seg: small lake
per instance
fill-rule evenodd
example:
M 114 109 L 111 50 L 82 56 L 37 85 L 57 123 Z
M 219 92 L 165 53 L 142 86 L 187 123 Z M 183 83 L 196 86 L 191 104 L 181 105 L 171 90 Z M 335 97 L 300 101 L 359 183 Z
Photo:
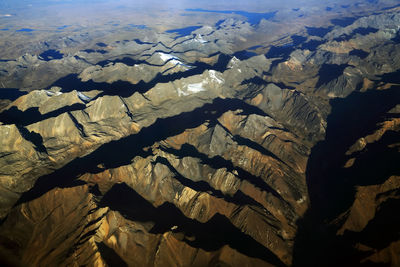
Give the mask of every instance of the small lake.
M 100 42 L 99 42 L 95 44 L 98 46 L 101 47 L 107 47 L 107 44 Z
M 59 30 L 62 30 L 68 27 L 70 27 L 70 25 L 64 25 L 56 28 Z
M 168 30 L 167 29 L 166 33 L 176 33 L 178 34 L 175 39 L 185 36 L 189 35 L 194 31 L 201 28 L 203 26 L 190 26 L 188 27 L 176 29 Z
M 15 31 L 18 32 L 31 32 L 36 31 L 34 29 L 26 28 L 22 28 L 18 30 Z
M 139 29 L 146 29 L 147 28 L 146 25 L 140 25 L 132 24 L 128 24 L 129 27 Z

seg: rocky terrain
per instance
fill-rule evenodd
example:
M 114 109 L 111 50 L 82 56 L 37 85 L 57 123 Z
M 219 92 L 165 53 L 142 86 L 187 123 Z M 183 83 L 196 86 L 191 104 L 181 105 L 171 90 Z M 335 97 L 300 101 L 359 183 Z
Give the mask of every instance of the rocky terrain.
M 140 31 L 131 39 L 110 44 L 96 43 L 93 47 L 64 54 L 54 47 L 38 54 L 26 54 L 15 59 L 0 61 L 0 80 L 5 94 L 0 101 L 0 262 L 6 266 L 315 266 L 400 265 L 399 206 L 400 194 L 400 75 L 400 10 L 395 7 L 358 17 L 333 20 L 325 27 L 307 27 L 276 42 L 240 50 L 238 45 L 270 22 L 263 20 L 257 25 L 231 17 L 212 26 L 198 27 L 186 35 L 171 33 L 157 34 L 148 28 Z

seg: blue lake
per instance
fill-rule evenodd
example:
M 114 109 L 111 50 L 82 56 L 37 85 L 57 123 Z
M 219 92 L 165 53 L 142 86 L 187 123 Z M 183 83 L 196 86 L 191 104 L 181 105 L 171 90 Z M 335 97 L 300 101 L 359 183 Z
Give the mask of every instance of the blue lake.
M 32 32 L 36 30 L 28 28 L 23 28 L 15 31 L 18 32 Z
M 146 25 L 140 25 L 132 24 L 128 24 L 128 26 L 132 28 L 143 29 L 147 28 Z
M 70 25 L 64 25 L 59 27 L 56 29 L 60 30 L 64 29 L 68 27 L 70 27 Z
M 101 47 L 107 47 L 107 44 L 100 42 L 99 42 L 95 44 L 98 46 Z
M 188 27 L 183 28 L 168 30 L 165 32 L 170 33 L 176 33 L 179 35 L 175 38 L 178 38 L 189 35 L 194 31 L 202 27 L 203 26 L 190 26 Z
M 220 13 L 218 14 L 233 14 L 240 15 L 246 17 L 248 22 L 251 24 L 257 24 L 263 19 L 269 20 L 270 19 L 274 17 L 277 12 L 277 11 L 265 13 L 257 13 L 244 11 L 226 10 L 216 10 L 196 9 L 186 9 L 186 11 L 197 12 Z

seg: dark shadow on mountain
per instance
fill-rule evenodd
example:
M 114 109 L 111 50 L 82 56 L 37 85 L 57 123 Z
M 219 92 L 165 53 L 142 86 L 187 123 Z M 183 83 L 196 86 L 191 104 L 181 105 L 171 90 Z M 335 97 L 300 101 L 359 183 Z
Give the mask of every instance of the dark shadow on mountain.
M 319 27 L 306 27 L 307 33 L 308 35 L 313 36 L 317 36 L 322 38 L 323 37 L 334 28 L 332 26 L 327 28 Z
M 217 63 L 210 65 L 200 62 L 196 62 L 192 64 L 193 68 L 185 71 L 164 75 L 162 73 L 158 73 L 150 82 L 144 82 L 142 79 L 139 83 L 135 84 L 125 81 L 117 81 L 112 83 L 102 82 L 95 82 L 91 80 L 84 82 L 78 77 L 78 74 L 70 74 L 58 80 L 48 87 L 49 88 L 56 86 L 61 87 L 63 92 L 69 92 L 73 90 L 77 90 L 82 92 L 94 90 L 99 90 L 104 92 L 97 97 L 100 97 L 106 95 L 117 95 L 123 97 L 130 97 L 133 93 L 138 92 L 143 94 L 155 86 L 159 83 L 166 83 L 196 75 L 203 73 L 206 70 L 215 70 L 221 72 L 225 71 L 229 62 L 232 57 L 224 54 L 220 54 Z M 108 60 L 100 63 L 106 65 L 112 62 L 113 63 L 120 61 L 125 64 L 133 64 L 138 61 L 126 57 L 122 59 L 117 59 L 112 61 Z
M 133 221 L 148 222 L 155 223 L 149 233 L 161 234 L 171 230 L 174 225 L 178 227 L 172 231 L 184 233 L 185 237 L 191 237 L 194 241 L 184 238 L 184 242 L 195 248 L 200 248 L 209 251 L 215 251 L 226 245 L 248 256 L 258 258 L 277 266 L 286 266 L 273 253 L 256 241 L 250 236 L 237 229 L 225 216 L 218 214 L 214 215 L 208 222 L 202 223 L 187 217 L 174 205 L 167 202 L 158 207 L 155 207 L 141 196 L 134 190 L 124 183 L 114 185 L 105 195 L 101 202 L 101 206 L 108 207 L 113 210 L 118 211 L 126 218 Z
M 99 66 L 104 67 L 109 64 L 122 63 L 128 66 L 133 66 L 137 64 L 141 64 L 152 65 L 142 60 L 136 60 L 129 57 L 122 57 L 124 58 L 109 59 L 97 62 L 96 65 L 101 65 Z M 153 65 L 156 66 L 158 65 Z
M 266 54 L 265 56 L 268 58 L 279 58 L 279 57 L 283 58 L 281 62 L 286 61 L 289 57 L 289 55 L 296 49 L 292 46 L 294 45 L 288 44 L 290 45 L 278 46 L 272 46 Z
M 275 68 L 278 64 L 286 61 L 290 58 L 290 54 L 296 50 L 296 49 L 301 48 L 307 44 L 306 42 L 307 38 L 303 36 L 297 35 L 293 35 L 292 37 L 291 35 L 292 42 L 279 46 L 271 46 L 267 53 L 264 55 L 268 58 L 277 58 L 279 59 L 273 61 L 271 67 L 271 69 Z
M 250 84 L 259 85 L 259 86 L 262 85 L 266 85 L 269 83 L 258 76 L 255 76 L 255 77 L 248 79 L 242 81 L 241 84 L 242 85 Z
M 351 34 L 347 35 L 348 34 L 344 34 L 332 40 L 338 42 L 347 41 L 353 39 L 357 34 L 360 35 L 364 36 L 369 34 L 378 32 L 378 29 L 370 27 L 364 28 L 363 26 L 352 31 Z
M 282 82 L 274 82 L 275 85 L 282 89 L 288 89 L 293 90 L 291 89 L 295 89 L 297 88 L 286 84 Z
M 133 39 L 133 41 L 140 45 L 153 45 L 153 43 L 149 42 L 142 41 L 139 39 Z
M 224 158 L 220 156 L 215 156 L 210 158 L 205 154 L 200 152 L 193 146 L 189 144 L 183 144 L 180 150 L 178 150 L 171 148 L 162 148 L 165 152 L 172 154 L 181 158 L 186 157 L 191 157 L 200 159 L 202 164 L 205 164 L 216 170 L 219 169 L 226 168 L 230 172 L 237 171 L 237 178 L 243 181 L 247 181 L 260 189 L 271 194 L 286 204 L 286 201 L 282 198 L 278 192 L 267 184 L 262 178 L 252 174 L 238 166 L 235 166 L 231 161 Z
M 393 42 L 397 44 L 400 43 L 400 32 L 397 32 L 396 36 L 391 39 Z
M 89 53 L 97 53 L 104 54 L 109 53 L 105 50 L 99 49 L 93 50 L 95 49 L 84 49 L 86 50 L 81 50 L 82 52 Z
M 263 155 L 268 156 L 285 165 L 288 165 L 284 162 L 277 156 L 270 151 L 265 148 L 261 145 L 247 138 L 243 137 L 239 135 L 234 135 L 233 138 L 233 140 L 237 142 L 239 145 L 246 146 L 252 149 L 257 151 Z
M 380 205 L 378 209 L 374 219 L 370 221 L 363 231 L 359 232 L 352 232 L 346 231 L 344 235 L 345 235 L 346 239 L 353 243 L 359 242 L 377 250 L 384 249 L 392 243 L 400 239 L 399 224 L 400 226 L 400 214 L 398 211 L 400 207 L 400 199 L 395 199 L 391 198 L 393 199 L 389 199 Z
M 47 151 L 44 145 L 43 144 L 43 139 L 41 135 L 40 134 L 33 131 L 29 131 L 29 130 L 22 126 L 17 126 L 17 128 L 22 137 L 26 140 L 30 142 L 35 145 L 36 150 L 43 153 L 47 153 Z
M 80 103 L 76 103 L 69 106 L 65 106 L 45 114 L 41 114 L 38 107 L 33 107 L 28 109 L 24 111 L 19 110 L 18 107 L 14 106 L 0 113 L 0 122 L 7 124 L 15 124 L 20 126 L 24 126 L 32 124 L 37 122 L 56 117 L 64 113 L 79 110 L 83 110 L 87 105 Z
M 258 55 L 257 53 L 245 50 L 241 50 L 243 51 L 239 51 L 233 54 L 233 56 L 234 56 L 240 60 L 246 60 L 253 57 Z
M 379 81 L 380 80 L 386 83 L 395 83 L 400 84 L 400 70 L 397 71 L 389 73 L 387 73 L 379 77 Z
M 228 133 L 233 136 L 232 137 L 232 141 L 233 140 L 239 145 L 245 146 L 257 151 L 262 154 L 266 156 L 268 156 L 285 165 L 287 164 L 282 161 L 282 160 L 270 151 L 265 148 L 261 145 L 247 138 L 243 137 L 239 135 L 233 135 L 231 133 L 226 127 L 217 121 L 213 121 L 212 123 L 211 121 L 209 127 L 213 127 L 217 124 L 221 127 Z
M 325 218 L 330 213 L 334 216 L 348 208 L 352 201 L 343 201 L 344 206 L 339 208 L 339 203 L 335 203 L 336 208 L 327 209 L 322 207 L 326 204 L 323 200 L 327 202 L 334 200 L 338 191 L 342 191 L 340 195 L 342 200 L 352 200 L 354 196 L 352 194 L 355 189 L 350 186 L 345 186 L 357 182 L 353 185 L 358 185 L 362 183 L 363 185 L 372 184 L 367 177 L 374 176 L 375 171 L 369 170 L 368 173 L 359 173 L 364 168 L 360 167 L 354 172 L 352 168 L 342 170 L 342 167 L 348 159 L 345 153 L 358 139 L 372 133 L 376 128 L 378 123 L 384 120 L 387 112 L 399 103 L 400 96 L 400 92 L 399 88 L 394 88 L 381 91 L 368 91 L 364 93 L 354 92 L 344 99 L 335 99 L 331 100 L 332 111 L 327 120 L 328 125 L 325 140 L 318 143 L 312 150 L 307 168 L 307 178 L 311 199 L 319 199 L 319 201 L 314 201 L 314 207 L 321 206 L 320 208 L 326 211 Z M 384 148 L 385 151 L 378 151 L 378 148 L 374 148 L 378 154 L 387 153 L 391 153 L 389 148 Z M 349 197 L 346 198 L 345 190 L 349 190 Z M 380 161 L 376 161 L 376 166 L 379 166 Z M 380 170 L 381 173 L 386 173 L 386 171 Z M 350 175 L 350 177 L 346 177 L 342 175 Z M 370 145 L 371 149 L 375 145 Z M 389 164 L 391 159 L 387 159 Z M 343 177 L 338 180 L 337 177 Z M 382 142 L 386 139 L 382 138 Z M 381 147 L 385 147 L 383 143 Z
M 82 92 L 95 90 L 99 90 L 103 91 L 105 95 L 114 95 L 129 96 L 133 94 L 138 88 L 140 84 L 134 85 L 129 82 L 125 81 L 118 81 L 111 83 L 103 82 L 99 83 L 91 80 L 84 82 L 80 79 L 79 80 L 78 74 L 70 74 L 62 78 L 61 78 L 48 87 L 49 88 L 54 87 L 52 86 L 57 86 L 62 88 L 62 92 L 70 92 L 74 90 L 80 91 Z M 140 82 L 143 84 L 145 82 Z
M 221 29 L 221 23 L 222 25 L 225 21 L 225 19 L 220 19 L 222 20 L 217 21 L 215 24 L 216 29 L 219 30 Z
M 76 56 L 75 54 L 74 58 L 77 60 L 82 61 L 90 65 L 94 64 L 90 62 L 89 61 L 82 57 Z
M 338 78 L 343 74 L 344 70 L 348 65 L 346 64 L 336 65 L 338 64 L 323 64 L 319 70 L 318 75 L 319 78 L 317 84 L 316 83 L 316 88 L 318 88 L 323 85 L 326 84 L 331 81 Z
M 206 181 L 203 180 L 199 181 L 194 181 L 189 178 L 184 176 L 176 170 L 166 158 L 158 156 L 154 164 L 158 163 L 165 166 L 174 174 L 174 178 L 180 182 L 181 184 L 194 190 L 198 192 L 206 192 L 214 197 L 223 199 L 227 202 L 232 203 L 239 206 L 250 205 L 254 206 L 263 207 L 260 203 L 257 202 L 253 199 L 247 196 L 245 198 L 243 193 L 234 195 L 235 196 L 224 195 L 221 191 L 214 188 Z
M 351 56 L 354 56 L 352 55 L 359 57 L 361 59 L 365 59 L 369 54 L 370 53 L 363 51 L 365 50 L 355 49 L 349 52 L 350 57 Z
M 357 20 L 359 18 L 357 17 L 348 17 L 346 18 L 332 19 L 331 22 L 333 25 L 338 26 L 345 27 L 350 25 L 354 23 L 353 22 Z
M 81 137 L 87 137 L 87 136 L 84 129 L 83 125 L 79 123 L 79 122 L 69 110 L 67 113 L 69 117 L 72 121 L 77 129 L 80 133 Z
M 294 249 L 294 266 L 358 266 L 363 255 L 355 251 L 352 242 L 341 236 L 336 236 L 336 232 L 340 226 L 336 224 L 328 225 L 331 221 L 350 208 L 354 201 L 357 186 L 363 186 L 381 184 L 392 175 L 400 175 L 400 156 L 397 149 L 388 145 L 400 142 L 400 134 L 395 132 L 387 131 L 378 142 L 368 144 L 362 151 L 350 156 L 345 153 L 359 138 L 372 133 L 376 130 L 379 123 L 385 120 L 388 111 L 399 103 L 400 95 L 400 87 L 393 87 L 389 89 L 381 91 L 373 90 L 362 93 L 354 92 L 344 99 L 332 99 L 330 102 L 332 110 L 327 120 L 326 140 L 318 142 L 313 148 L 307 165 L 306 176 L 311 205 L 303 219 L 298 222 L 298 233 L 296 237 Z M 356 157 L 355 163 L 350 167 L 344 168 L 345 164 L 351 157 Z
M 367 35 L 371 33 L 375 33 L 379 31 L 378 29 L 370 27 L 362 27 L 355 29 L 352 33 L 354 34 Z
M 393 131 L 386 131 L 379 141 L 367 145 L 364 151 L 355 154 L 357 160 L 352 167 L 348 168 L 346 175 L 350 177 L 354 177 L 354 182 L 358 185 L 364 186 L 381 184 L 385 182 L 387 178 L 393 175 L 400 175 L 400 167 L 398 163 L 400 162 L 400 154 L 397 147 L 391 147 L 392 144 L 400 143 L 400 133 Z
M 0 98 L 1 100 L 6 99 L 13 101 L 20 97 L 21 96 L 25 95 L 29 92 L 21 91 L 16 88 L 0 88 Z
M 203 192 L 209 192 L 210 194 L 220 198 L 224 197 L 223 196 L 222 192 L 213 188 L 205 181 L 194 181 L 189 178 L 185 177 L 178 172 L 171 164 L 166 158 L 158 156 L 154 163 L 155 164 L 161 164 L 167 167 L 173 173 L 175 178 L 183 185 L 192 189 L 196 191 Z
M 120 256 L 111 248 L 106 245 L 102 242 L 100 243 L 96 243 L 97 246 L 101 256 L 104 261 L 106 262 L 107 266 L 114 267 L 128 267 L 128 266 Z
M 259 45 L 255 45 L 257 46 L 253 46 L 246 49 L 249 50 L 255 50 L 259 48 L 263 48 L 265 46 Z
M 316 51 L 318 47 L 319 46 L 327 42 L 325 41 L 327 40 L 311 40 L 307 42 L 306 42 L 301 45 L 301 49 L 306 49 L 312 51 Z
M 152 152 L 144 152 L 143 148 L 153 145 L 154 143 L 179 134 L 190 128 L 194 128 L 199 126 L 205 122 L 211 120 L 215 120 L 225 112 L 231 110 L 243 109 L 243 114 L 251 114 L 255 112 L 265 114 L 256 107 L 248 104 L 241 100 L 235 99 L 221 99 L 217 98 L 210 104 L 206 104 L 189 112 L 185 112 L 171 117 L 156 120 L 153 124 L 146 128 L 142 128 L 140 132 L 102 145 L 91 153 L 81 158 L 77 158 L 50 174 L 40 177 L 33 188 L 21 196 L 18 203 L 23 203 L 35 199 L 55 187 L 59 186 L 64 187 L 68 187 L 70 183 L 83 174 L 88 173 L 98 173 L 104 171 L 104 169 L 116 168 L 121 166 L 130 164 L 132 159 L 136 156 L 146 157 Z M 104 166 L 104 168 L 97 167 Z
M 299 46 L 299 45 L 304 43 L 307 39 L 306 37 L 298 35 L 294 35 L 292 36 L 291 37 L 292 41 L 292 45 L 295 46 Z
M 60 53 L 58 50 L 50 49 L 51 50 L 47 50 L 40 54 L 39 57 L 43 59 L 44 61 L 48 61 L 56 59 L 62 59 L 64 55 L 65 54 Z

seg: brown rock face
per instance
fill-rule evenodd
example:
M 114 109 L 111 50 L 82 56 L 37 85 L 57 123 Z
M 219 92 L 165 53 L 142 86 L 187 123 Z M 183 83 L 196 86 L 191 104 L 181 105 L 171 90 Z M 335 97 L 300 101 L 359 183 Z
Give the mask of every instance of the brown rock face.
M 90 95 L 96 98 L 96 91 L 83 94 L 77 91 L 48 96 L 35 91 L 14 102 L 8 111 L 17 110 L 27 111 L 25 99 L 35 99 L 44 115 L 59 110 L 52 98 L 74 98 L 82 108 L 32 123 L 23 121 L 25 130 L 41 137 L 33 147 L 29 141 L 25 146 L 44 159 L 36 167 L 36 172 L 19 173 L 17 168 L 9 167 L 22 181 L 28 175 L 36 182 L 32 189 L 21 196 L 14 207 L 8 207 L 6 219 L 2 226 L 6 253 L 13 255 L 22 265 L 30 261 L 38 265 L 83 264 L 145 266 L 234 265 L 241 263 L 252 266 L 286 265 L 292 263 L 291 251 L 296 230 L 296 221 L 307 209 L 307 191 L 304 176 L 304 170 L 308 149 L 297 136 L 285 130 L 281 124 L 262 110 L 239 99 L 219 98 L 220 94 L 234 94 L 221 83 L 235 71 L 230 69 L 225 73 L 209 70 L 199 75 L 177 81 L 173 84 L 158 84 L 142 96 L 136 93 L 129 97 L 103 96 L 88 101 Z M 31 234 L 20 234 L 24 225 L 36 220 L 24 217 L 25 208 L 34 211 L 44 205 L 43 225 Z M 45 255 L 36 252 L 33 245 L 21 246 L 35 239 L 38 247 L 48 237 L 53 241 L 40 248 Z M 265 57 L 261 56 L 242 64 L 266 63 Z M 62 204 L 75 189 L 79 197 L 71 196 L 72 200 L 65 208 Z M 48 227 L 60 224 L 53 236 L 51 228 L 44 230 Z M 16 220 L 20 221 L 21 228 L 11 228 Z M 44 206 L 45 201 L 51 201 L 53 206 Z M 71 207 L 79 208 L 80 212 L 72 212 Z M 43 146 L 43 151 L 37 152 L 38 145 Z M 286 143 L 280 138 L 293 140 Z M 245 75 L 258 75 L 255 71 Z M 258 90 L 267 91 L 264 85 Z M 58 168 L 53 173 L 49 168 Z M 70 242 L 57 243 L 65 239 Z M 43 235 L 40 240 L 35 235 Z M 14 166 L 20 163 L 15 159 Z
M 14 209 L 9 215 L 8 219 L 2 224 L 1 234 L 2 252 L 2 257 L 3 263 L 14 264 L 22 266 L 33 266 L 68 265 L 68 263 L 80 264 L 98 263 L 100 266 L 102 261 L 96 248 L 95 237 L 91 234 L 97 231 L 102 222 L 103 218 L 108 211 L 108 208 L 98 208 L 93 198 L 93 195 L 89 193 L 87 185 L 70 188 L 55 189 L 48 192 L 44 195 L 28 203 L 23 204 Z
M 86 55 L 85 64 L 74 62 L 89 53 L 79 52 L 64 58 L 59 64 L 70 63 L 74 72 L 39 90 L 33 90 L 11 102 L 0 114 L 0 261 L 5 266 L 349 266 L 380 264 L 398 266 L 400 261 L 399 225 L 400 185 L 400 90 L 398 77 L 400 66 L 400 46 L 398 42 L 400 15 L 396 9 L 356 19 L 347 26 L 337 25 L 319 30 L 326 32 L 323 36 L 302 32 L 292 37 L 293 45 L 264 47 L 267 55 L 247 51 L 243 57 L 223 54 L 220 37 L 235 31 L 233 23 L 237 24 L 241 39 L 253 29 L 252 25 L 231 19 L 217 27 L 201 28 L 194 36 L 174 38 L 159 34 L 164 43 L 135 40 L 133 45 L 115 44 L 113 55 Z M 36 79 L 42 69 L 51 66 L 37 57 L 28 55 L 15 61 L 1 64 L 18 74 L 18 67 L 37 63 L 38 72 L 30 73 Z M 14 83 L 29 83 L 28 77 Z M 136 55 L 127 58 L 120 55 Z

